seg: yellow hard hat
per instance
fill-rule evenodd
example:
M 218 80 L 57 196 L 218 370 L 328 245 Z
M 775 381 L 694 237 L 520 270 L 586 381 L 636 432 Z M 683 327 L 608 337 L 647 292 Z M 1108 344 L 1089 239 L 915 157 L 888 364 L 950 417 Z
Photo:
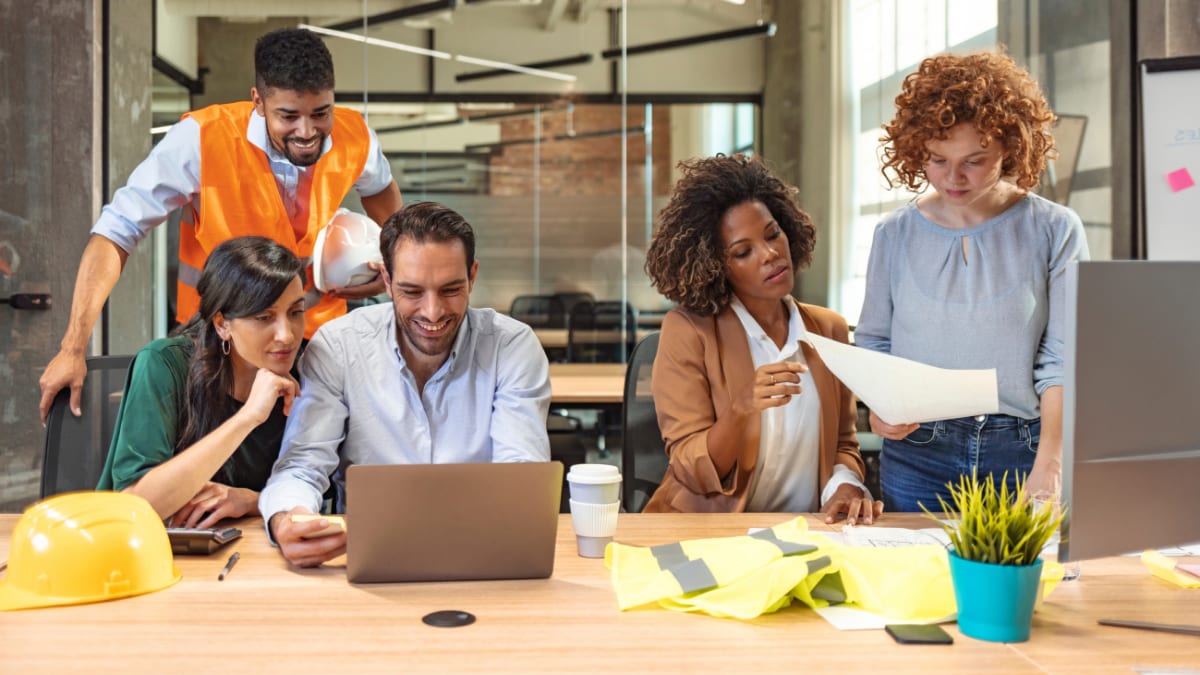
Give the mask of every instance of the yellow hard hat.
M 55 496 L 32 505 L 24 512 L 11 536 L 7 576 L 0 581 L 0 611 L 98 602 L 153 592 L 170 586 L 182 577 L 174 565 L 170 544 L 162 521 L 145 499 L 131 494 L 116 492 L 77 492 Z

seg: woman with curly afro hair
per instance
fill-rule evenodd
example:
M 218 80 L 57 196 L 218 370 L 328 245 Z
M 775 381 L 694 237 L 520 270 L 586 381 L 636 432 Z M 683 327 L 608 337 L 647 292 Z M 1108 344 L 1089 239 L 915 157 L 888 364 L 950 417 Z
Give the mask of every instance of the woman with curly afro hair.
M 883 509 L 863 485 L 864 468 L 855 434 L 855 398 L 829 371 L 805 340 L 809 332 L 844 342 L 849 335 L 845 319 L 830 310 L 797 303 L 790 295 L 797 270 L 811 262 L 816 227 L 796 202 L 793 189 L 774 176 L 760 160 L 740 155 L 681 162 L 683 174 L 661 215 L 647 255 L 646 270 L 657 290 L 680 305 L 665 316 L 653 370 L 652 391 L 670 465 L 645 511 L 708 512 L 758 511 L 825 512 L 830 523 L 843 511 L 850 522 L 871 522 Z
M 858 345 L 943 368 L 996 369 L 999 388 L 999 413 L 919 424 L 903 419 L 883 420 L 871 414 L 871 429 L 885 438 L 881 458 L 881 487 L 889 510 L 910 511 L 937 507 L 937 496 L 948 498 L 946 485 L 977 469 L 979 476 L 1008 474 L 1009 488 L 1024 474 L 1029 493 L 1058 493 L 1061 471 L 1064 277 L 1067 263 L 1088 258 L 1082 222 L 1073 211 L 1031 193 L 1055 147 L 1049 130 L 1056 119 L 1035 81 L 1004 54 L 985 53 L 968 55 L 946 54 L 928 58 L 903 81 L 894 119 L 884 127 L 883 174 L 890 184 L 923 193 L 887 217 L 876 228 L 867 271 L 866 297 L 855 335 Z

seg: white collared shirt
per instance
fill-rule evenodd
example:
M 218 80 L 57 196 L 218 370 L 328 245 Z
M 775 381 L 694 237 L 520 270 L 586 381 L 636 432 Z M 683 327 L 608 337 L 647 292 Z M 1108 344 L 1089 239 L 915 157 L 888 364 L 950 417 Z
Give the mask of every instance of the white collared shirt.
M 815 382 L 809 371 L 800 374 L 801 394 L 792 397 L 786 405 L 768 409 L 761 413 L 761 428 L 758 461 L 753 478 L 746 510 L 753 512 L 814 512 L 829 499 L 841 484 L 850 483 L 866 490 L 856 475 L 846 466 L 837 464 L 829 481 L 822 491 L 819 486 L 820 425 L 821 421 L 820 402 Z M 789 296 L 785 300 L 789 313 L 787 338 L 781 348 L 776 345 L 735 295 L 730 305 L 747 333 L 753 365 L 756 370 L 764 365 L 789 361 L 807 365 L 800 343 L 808 339 L 796 302 Z
M 106 205 L 91 232 L 105 237 L 131 253 L 152 228 L 164 222 L 170 213 L 191 201 L 199 194 L 201 165 L 200 126 L 194 118 L 188 117 L 175 124 L 130 175 L 126 184 L 115 193 L 110 203 Z M 312 167 L 296 167 L 269 143 L 265 118 L 253 111 L 247 126 L 246 139 L 265 153 L 286 210 L 293 222 L 306 222 Z M 362 173 L 354 183 L 355 190 L 362 196 L 372 196 L 387 188 L 392 180 L 391 169 L 373 130 L 368 129 L 370 141 L 367 160 Z M 326 135 L 322 152 L 329 152 L 334 141 L 332 135 Z

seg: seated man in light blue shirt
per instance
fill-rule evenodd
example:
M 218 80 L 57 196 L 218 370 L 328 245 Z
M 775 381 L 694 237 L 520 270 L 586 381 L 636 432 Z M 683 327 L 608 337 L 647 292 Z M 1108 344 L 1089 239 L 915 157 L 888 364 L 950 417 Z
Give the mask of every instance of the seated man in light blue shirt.
M 393 302 L 358 309 L 321 327 L 300 360 L 301 395 L 294 404 L 286 426 L 280 456 L 258 503 L 269 530 L 287 560 L 299 566 L 314 566 L 345 552 L 345 533 L 303 540 L 323 528 L 322 521 L 295 522 L 287 515 L 317 513 L 332 475 L 337 486 L 339 512 L 345 504 L 345 472 L 350 465 L 549 461 L 549 444 L 545 423 L 551 395 L 548 362 L 539 341 L 528 326 L 490 310 L 467 307 L 478 269 L 471 226 L 457 213 L 441 204 L 424 202 L 407 205 L 387 220 L 381 235 L 386 290 Z

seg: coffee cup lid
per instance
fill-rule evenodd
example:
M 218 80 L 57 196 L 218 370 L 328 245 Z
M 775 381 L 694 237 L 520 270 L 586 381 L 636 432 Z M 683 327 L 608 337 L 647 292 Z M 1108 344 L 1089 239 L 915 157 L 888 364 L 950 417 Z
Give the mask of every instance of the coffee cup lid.
M 586 463 L 573 465 L 567 475 L 567 481 L 583 484 L 606 484 L 621 480 L 621 476 L 617 467 L 609 464 L 593 463 Z

